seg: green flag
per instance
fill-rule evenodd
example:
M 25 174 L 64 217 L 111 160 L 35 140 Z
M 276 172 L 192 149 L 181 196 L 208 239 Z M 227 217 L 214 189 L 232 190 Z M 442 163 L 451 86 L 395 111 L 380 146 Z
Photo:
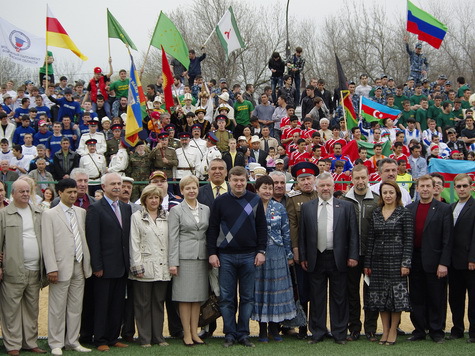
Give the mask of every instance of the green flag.
M 136 46 L 135 45 L 122 27 L 108 9 L 107 10 L 108 35 L 109 38 L 115 38 L 119 39 L 125 44 L 132 48 L 132 49 L 137 50 Z
M 162 45 L 166 53 L 172 56 L 184 65 L 187 70 L 190 64 L 188 48 L 183 38 L 178 30 L 171 20 L 162 12 L 161 12 L 151 39 L 150 45 L 160 49 Z

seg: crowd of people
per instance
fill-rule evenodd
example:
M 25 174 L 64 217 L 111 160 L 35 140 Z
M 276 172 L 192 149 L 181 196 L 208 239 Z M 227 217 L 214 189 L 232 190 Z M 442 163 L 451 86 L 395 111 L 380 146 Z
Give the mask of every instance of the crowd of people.
M 458 174 L 453 181 L 459 201 L 450 205 L 441 196 L 445 183 L 443 175 L 427 172 L 430 159 L 474 160 L 475 132 L 473 113 L 475 99 L 463 77 L 457 78 L 457 91 L 443 74 L 431 83 L 428 79 L 428 63 L 418 43 L 413 51 L 407 46 L 411 67 L 410 78 L 399 86 L 392 78 L 381 74 L 372 87 L 363 73 L 359 84 L 348 82 L 349 96 L 357 114 L 362 96 L 401 111 L 397 119 L 367 122 L 360 115 L 359 124 L 348 131 L 338 89 L 332 95 L 323 79 L 312 79 L 301 93 L 300 82 L 305 63 L 301 46 L 286 61 L 275 51 L 269 61 L 270 83 L 257 98 L 252 84 L 228 86 L 227 79 L 204 81 L 200 63 L 207 58 L 190 50 L 190 67 L 187 71 L 178 61 L 172 60 L 174 107 L 165 112 L 161 77 L 146 87 L 147 109 L 141 141 L 133 148 L 124 141 L 129 83 L 125 69 L 120 71 L 118 80 L 112 81 L 112 59 L 106 76 L 98 66 L 88 84 L 78 80 L 72 86 L 64 76 L 55 84 L 53 70 L 41 73 L 39 87 L 29 80 L 15 90 L 12 80 L 2 85 L 0 141 L 0 249 L 2 253 L 0 296 L 2 333 L 8 354 L 17 356 L 21 349 L 44 353 L 36 344 L 40 288 L 49 284 L 48 342 L 54 355 L 62 355 L 62 348 L 85 352 L 92 351 L 82 345 L 94 345 L 100 351 L 127 347 L 137 331 L 140 346 L 168 345 L 163 333 L 166 306 L 170 337 L 180 337 L 187 348 L 205 343 L 204 338 L 214 335 L 215 321 L 198 330 L 201 306 L 212 294 L 218 296 L 226 348 L 238 343 L 251 348 L 249 320 L 259 321 L 259 342 L 282 341 L 284 335 L 292 334 L 313 344 L 331 336 L 339 345 L 360 339 L 363 328 L 367 339 L 387 346 L 396 344 L 401 312 L 410 312 L 414 329 L 410 342 L 429 338 L 438 343 L 444 343 L 448 288 L 453 325 L 449 338 L 464 338 L 465 295 L 468 290 L 469 343 L 475 343 L 475 213 L 471 175 Z M 298 316 L 297 298 L 309 321 L 296 331 L 281 324 Z M 383 331 L 380 339 L 376 338 L 377 320 L 380 315 Z M 352 145 L 357 151 L 357 160 L 344 153 Z M 388 141 L 393 153 L 386 157 L 382 152 Z M 329 298 L 331 328 L 327 328 L 327 302 Z M 54 62 L 53 53 L 49 53 L 48 66 Z M 362 296 L 360 291 L 362 275 L 365 281 Z

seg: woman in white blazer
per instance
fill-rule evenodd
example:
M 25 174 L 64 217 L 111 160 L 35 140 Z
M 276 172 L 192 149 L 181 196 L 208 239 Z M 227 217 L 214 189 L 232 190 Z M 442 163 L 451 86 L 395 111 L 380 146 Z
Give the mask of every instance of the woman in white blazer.
M 168 345 L 163 337 L 164 305 L 168 285 L 171 278 L 168 268 L 168 213 L 161 206 L 163 197 L 159 188 L 154 185 L 148 185 L 142 192 L 140 200 L 144 210 L 137 211 L 132 215 L 130 239 L 130 264 L 131 274 L 130 279 L 134 279 L 134 310 L 139 337 L 139 342 L 142 347 L 150 347 L 152 343 L 164 346 Z
M 183 343 L 187 346 L 204 343 L 198 335 L 198 323 L 201 305 L 208 297 L 208 259 L 206 247 L 206 233 L 209 221 L 209 208 L 197 201 L 199 182 L 195 176 L 187 176 L 180 180 L 180 190 L 184 197 L 184 201 L 169 211 L 169 271 L 173 275 L 172 294 L 172 300 L 179 302 L 179 311 L 184 333 Z

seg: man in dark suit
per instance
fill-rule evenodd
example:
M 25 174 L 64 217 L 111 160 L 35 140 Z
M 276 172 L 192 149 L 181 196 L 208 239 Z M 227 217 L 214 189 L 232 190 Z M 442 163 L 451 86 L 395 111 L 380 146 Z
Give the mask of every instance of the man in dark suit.
M 209 178 L 209 183 L 199 188 L 198 201 L 203 204 L 208 206 L 211 209 L 213 203 L 216 197 L 226 193 L 230 190 L 229 184 L 225 180 L 227 176 L 226 162 L 220 158 L 214 158 L 209 164 L 208 174 Z M 208 338 L 212 336 L 217 326 L 215 321 L 214 321 L 203 328 L 200 334 L 200 338 Z
M 318 198 L 305 203 L 301 207 L 301 215 L 299 233 L 299 253 L 302 268 L 309 273 L 310 289 L 310 307 L 309 327 L 312 333 L 312 339 L 309 343 L 321 342 L 327 332 L 326 326 L 327 284 L 329 284 L 330 298 L 330 311 L 331 331 L 337 344 L 346 344 L 346 334 L 349 317 L 349 312 L 347 290 L 347 267 L 354 267 L 358 265 L 359 251 L 359 243 L 358 228 L 355 210 L 352 203 L 333 198 L 334 182 L 330 173 L 322 173 L 317 178 L 316 185 Z
M 459 174 L 454 179 L 455 190 L 459 198 L 459 201 L 451 205 L 454 223 L 452 255 L 451 262 L 451 268 L 449 268 L 449 302 L 452 314 L 453 325 L 451 332 L 450 339 L 464 338 L 464 324 L 465 296 L 468 291 L 468 310 L 469 332 L 468 343 L 475 343 L 475 200 L 471 197 L 472 181 L 471 177 L 466 174 Z
M 415 329 L 408 341 L 426 340 L 426 328 L 432 340 L 437 343 L 444 343 L 444 329 L 446 318 L 447 290 L 447 280 L 448 266 L 450 265 L 452 238 L 453 223 L 450 206 L 434 199 L 435 182 L 430 175 L 423 175 L 417 181 L 417 191 L 420 196 L 419 200 L 407 206 L 414 218 L 415 233 L 411 272 L 409 276 L 410 298 L 412 310 L 410 316 Z
M 258 136 L 252 136 L 251 141 L 251 145 L 250 156 L 255 159 L 256 162 L 261 166 L 265 168 L 267 168 L 267 163 L 266 159 L 267 157 L 267 153 L 259 148 L 260 146 L 260 142 L 261 142 Z
M 126 285 L 129 268 L 129 241 L 131 213 L 131 206 L 119 200 L 122 184 L 122 177 L 115 173 L 109 173 L 101 177 L 101 185 L 104 192 L 104 197 L 89 207 L 86 218 L 86 235 L 91 257 L 93 276 L 95 310 L 94 315 L 94 341 L 99 351 L 108 351 L 110 346 L 122 348 L 129 346 L 118 341 L 124 307 Z

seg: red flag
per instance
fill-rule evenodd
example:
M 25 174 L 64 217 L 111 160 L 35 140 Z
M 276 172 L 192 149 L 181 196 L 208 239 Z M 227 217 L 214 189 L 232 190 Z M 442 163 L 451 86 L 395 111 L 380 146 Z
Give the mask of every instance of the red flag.
M 173 83 L 173 76 L 167 59 L 166 54 L 162 45 L 162 73 L 163 83 L 162 85 L 164 94 L 166 111 L 170 111 L 170 107 L 174 106 L 172 91 L 171 87 Z

